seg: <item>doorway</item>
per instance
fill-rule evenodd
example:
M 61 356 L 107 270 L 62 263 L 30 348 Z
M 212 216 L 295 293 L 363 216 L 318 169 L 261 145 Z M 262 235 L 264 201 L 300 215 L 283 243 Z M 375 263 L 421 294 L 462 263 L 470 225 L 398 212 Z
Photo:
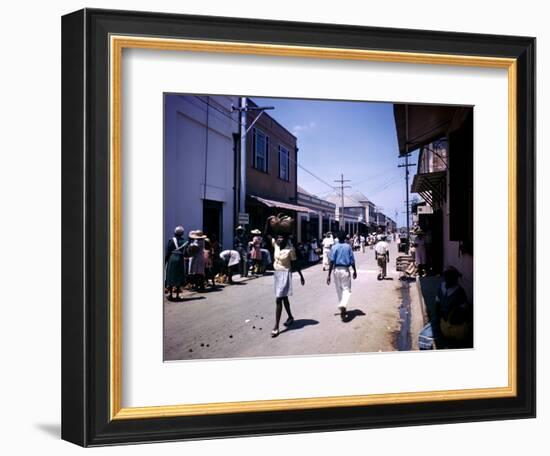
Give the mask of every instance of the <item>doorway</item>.
M 223 211 L 223 203 L 217 201 L 207 200 L 203 200 L 203 229 L 206 235 L 210 237 L 212 240 L 217 239 L 220 243 L 223 238 L 223 225 L 222 221 Z

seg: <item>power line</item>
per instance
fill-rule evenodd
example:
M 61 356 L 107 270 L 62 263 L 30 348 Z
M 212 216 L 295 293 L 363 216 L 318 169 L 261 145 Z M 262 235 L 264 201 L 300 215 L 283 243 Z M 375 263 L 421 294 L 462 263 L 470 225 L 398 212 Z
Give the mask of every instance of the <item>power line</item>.
M 206 109 L 192 102 L 190 97 L 186 97 L 192 105 L 208 113 L 208 108 L 212 108 L 212 109 L 238 125 L 239 121 L 232 117 L 230 113 L 222 111 L 210 102 L 209 97 L 206 100 L 194 94 L 193 98 L 199 100 L 207 106 Z M 333 192 L 336 190 L 335 186 L 329 183 L 308 169 L 288 154 L 288 159 L 294 163 L 298 167 L 317 180 L 331 189 L 323 194 L 327 194 Z M 344 188 L 352 188 L 362 193 L 362 190 L 358 189 L 357 185 L 370 180 L 375 179 L 379 176 L 384 176 L 383 173 L 395 168 L 391 167 L 378 172 L 378 173 L 358 182 L 353 186 L 347 186 Z M 384 190 L 395 183 L 397 179 L 393 179 L 388 182 L 385 182 L 382 186 L 367 192 L 371 196 Z M 275 154 L 279 154 L 279 148 L 276 146 L 268 142 L 266 147 Z M 271 132 L 268 136 L 276 138 L 283 142 L 288 141 L 284 138 Z M 360 205 L 364 204 L 350 195 L 347 197 Z M 219 116 L 211 112 L 209 113 L 222 120 Z
M 392 165 L 392 166 L 379 171 L 371 176 L 360 181 L 355 183 L 354 186 L 356 187 L 361 184 L 369 181 L 375 179 L 382 177 L 386 177 L 383 174 L 389 171 L 394 170 L 394 165 Z
M 312 172 L 292 158 L 289 153 L 288 158 L 299 167 L 310 175 L 331 188 L 332 191 L 335 187 Z M 238 124 L 239 122 L 233 118 L 229 115 L 211 105 L 210 106 L 214 109 L 222 114 L 226 117 Z M 279 151 L 278 147 L 271 144 L 267 143 L 268 148 L 275 153 L 278 153 Z M 269 137 L 274 137 L 286 143 L 286 140 L 278 135 L 272 134 L 270 131 Z M 193 96 L 197 99 L 208 105 L 208 102 L 197 96 Z M 198 104 L 192 103 L 195 106 L 201 109 L 206 112 L 206 109 L 200 108 Z
M 289 160 L 296 164 L 298 167 L 316 179 L 329 187 L 330 187 L 331 191 L 334 191 L 334 186 L 328 183 L 328 182 L 321 178 L 294 159 L 289 154 L 288 156 Z M 218 109 L 212 105 L 210 105 L 211 108 L 217 111 L 222 114 L 229 119 L 238 124 L 240 122 L 234 119 L 229 115 Z M 268 143 L 267 145 L 268 149 L 275 153 L 279 153 L 278 147 Z M 270 132 L 269 137 L 274 137 L 286 143 L 285 139 L 277 135 L 275 135 Z M 205 112 L 207 110 L 189 100 L 190 103 Z M 201 101 L 207 105 L 209 103 L 196 95 L 193 97 Z M 215 116 L 217 117 L 221 120 L 219 116 Z

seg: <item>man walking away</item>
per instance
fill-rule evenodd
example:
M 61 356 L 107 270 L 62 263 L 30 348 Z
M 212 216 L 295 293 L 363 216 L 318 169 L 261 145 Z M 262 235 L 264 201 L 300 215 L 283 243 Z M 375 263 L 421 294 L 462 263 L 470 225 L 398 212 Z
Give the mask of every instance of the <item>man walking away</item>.
M 341 230 L 338 235 L 339 242 L 332 247 L 330 253 L 329 258 L 330 262 L 327 280 L 327 285 L 330 285 L 331 279 L 331 274 L 334 270 L 334 281 L 338 299 L 338 307 L 342 321 L 346 321 L 347 304 L 351 296 L 351 281 L 350 266 L 353 270 L 353 279 L 356 279 L 357 275 L 354 256 L 351 245 L 345 242 L 346 238 L 346 234 Z
M 389 253 L 389 245 L 386 241 L 386 236 L 381 234 L 380 239 L 375 246 L 375 258 L 377 262 L 380 269 L 379 270 L 378 280 L 382 280 L 386 278 L 387 270 L 387 264 L 390 260 Z

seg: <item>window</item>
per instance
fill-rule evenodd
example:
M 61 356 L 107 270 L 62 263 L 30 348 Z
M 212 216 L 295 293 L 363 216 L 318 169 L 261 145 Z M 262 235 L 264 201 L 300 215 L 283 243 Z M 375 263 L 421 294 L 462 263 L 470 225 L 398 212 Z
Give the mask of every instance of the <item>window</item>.
M 268 137 L 264 133 L 257 129 L 254 129 L 253 156 L 253 166 L 257 169 L 266 173 L 268 172 Z
M 290 162 L 289 151 L 282 146 L 279 146 L 279 178 L 290 182 Z

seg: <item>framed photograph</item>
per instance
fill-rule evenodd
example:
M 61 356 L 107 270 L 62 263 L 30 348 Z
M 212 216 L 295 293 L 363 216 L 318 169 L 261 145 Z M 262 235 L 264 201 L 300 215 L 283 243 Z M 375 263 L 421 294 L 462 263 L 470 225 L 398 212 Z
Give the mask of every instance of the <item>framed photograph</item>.
M 85 446 L 535 417 L 535 38 L 87 9 L 62 17 L 62 262 L 62 438 Z

